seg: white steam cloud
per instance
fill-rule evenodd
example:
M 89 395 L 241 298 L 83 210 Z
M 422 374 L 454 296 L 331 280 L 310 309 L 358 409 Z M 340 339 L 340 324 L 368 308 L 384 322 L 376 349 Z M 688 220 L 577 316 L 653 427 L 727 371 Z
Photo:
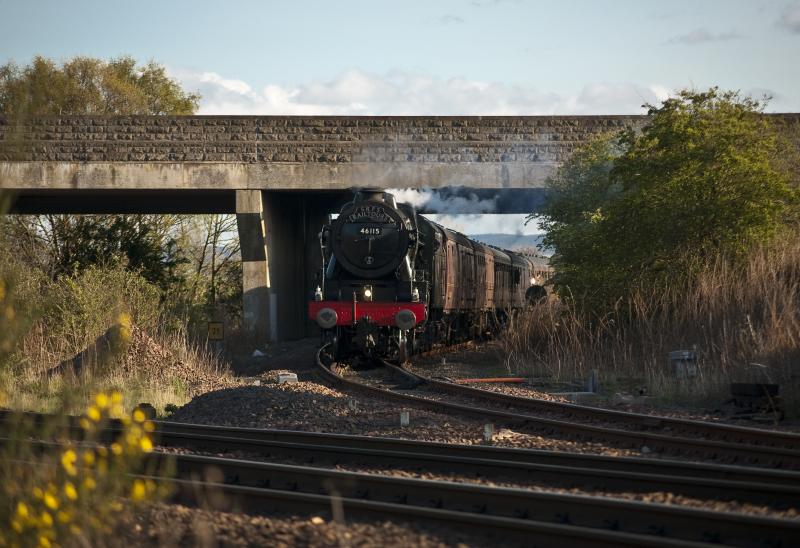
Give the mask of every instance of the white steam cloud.
M 386 191 L 393 194 L 398 202 L 407 203 L 418 209 L 436 212 L 440 214 L 478 214 L 495 212 L 497 208 L 497 196 L 490 199 L 481 199 L 474 193 L 468 191 L 446 195 L 437 190 L 429 189 L 390 189 Z

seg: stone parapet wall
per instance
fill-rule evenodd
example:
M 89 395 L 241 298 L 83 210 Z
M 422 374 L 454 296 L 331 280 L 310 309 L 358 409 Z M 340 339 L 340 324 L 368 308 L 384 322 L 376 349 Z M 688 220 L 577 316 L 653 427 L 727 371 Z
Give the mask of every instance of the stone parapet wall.
M 18 125 L 0 118 L 0 161 L 111 162 L 232 162 L 255 163 L 327 163 L 334 164 L 364 162 L 437 163 L 560 163 L 581 143 L 598 134 L 641 125 L 646 118 L 638 116 L 441 117 L 231 116 L 64 116 L 31 118 Z

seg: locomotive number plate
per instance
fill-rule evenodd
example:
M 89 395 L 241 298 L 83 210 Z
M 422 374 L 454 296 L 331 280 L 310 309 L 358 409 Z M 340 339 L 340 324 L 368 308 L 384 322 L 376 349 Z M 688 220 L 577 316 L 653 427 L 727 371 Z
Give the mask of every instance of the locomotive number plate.
M 377 227 L 363 227 L 359 229 L 359 233 L 362 235 L 374 235 L 376 236 L 381 234 L 381 228 Z

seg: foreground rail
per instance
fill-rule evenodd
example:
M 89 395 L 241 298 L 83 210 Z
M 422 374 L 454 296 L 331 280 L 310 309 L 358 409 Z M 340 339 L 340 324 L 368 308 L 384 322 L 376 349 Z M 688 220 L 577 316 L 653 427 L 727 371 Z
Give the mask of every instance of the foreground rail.
M 568 541 L 570 545 L 593 546 L 697 546 L 707 543 L 746 547 L 765 546 L 793 546 L 800 543 L 800 521 L 746 515 L 608 498 L 405 478 L 319 468 L 195 455 L 154 452 L 145 467 L 156 470 L 174 469 L 178 478 L 154 477 L 175 489 L 173 501 L 222 510 L 267 514 L 278 513 L 331 513 L 338 522 L 351 517 L 387 519 L 423 520 L 491 536 L 498 542 L 509 543 L 555 545 Z M 32 442 L 44 450 L 63 447 L 55 442 Z
M 791 471 L 647 458 L 622 457 L 531 449 L 508 448 L 478 445 L 461 445 L 436 442 L 312 432 L 221 426 L 155 421 L 157 442 L 164 447 L 181 447 L 197 451 L 224 453 L 237 452 L 264 458 L 278 456 L 311 464 L 324 463 L 366 465 L 387 468 L 396 467 L 470 476 L 474 475 L 509 482 L 553 485 L 594 490 L 633 492 L 663 491 L 706 499 L 735 500 L 785 509 L 800 506 L 800 473 Z M 54 418 L 48 415 L 0 413 L 7 430 L 18 420 L 34 421 Z M 117 424 L 107 429 L 106 440 L 120 432 Z M 70 421 L 74 436 L 81 434 L 75 418 Z

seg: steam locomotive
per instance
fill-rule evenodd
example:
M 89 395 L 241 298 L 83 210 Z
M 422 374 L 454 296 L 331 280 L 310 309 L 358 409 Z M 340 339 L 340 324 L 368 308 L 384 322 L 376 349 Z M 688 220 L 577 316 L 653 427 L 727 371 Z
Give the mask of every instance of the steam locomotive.
M 527 256 L 480 243 L 418 215 L 410 205 L 397 203 L 393 195 L 379 190 L 363 190 L 356 193 L 352 202 L 345 204 L 337 218 L 320 232 L 323 267 L 313 299 L 308 306 L 309 318 L 318 324 L 327 340 L 332 343 L 334 356 L 339 359 L 356 356 L 381 357 L 406 361 L 411 354 L 439 343 L 448 344 L 485 335 L 505 324 L 513 313 L 546 296 L 542 270 Z

